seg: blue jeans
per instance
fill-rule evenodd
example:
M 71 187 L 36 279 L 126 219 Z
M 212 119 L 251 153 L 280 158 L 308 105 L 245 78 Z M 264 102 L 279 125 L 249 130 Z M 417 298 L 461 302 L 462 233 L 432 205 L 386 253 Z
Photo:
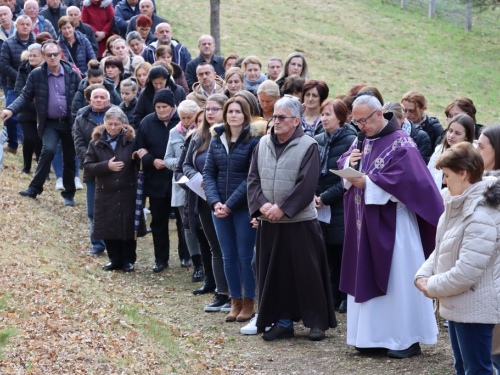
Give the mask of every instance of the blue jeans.
M 225 273 L 229 288 L 231 298 L 242 298 L 242 285 L 244 288 L 245 298 L 255 299 L 255 277 L 251 264 L 254 253 L 254 249 L 256 238 L 256 229 L 251 227 L 249 213 L 247 210 L 232 211 L 226 218 L 218 218 L 212 213 L 215 228 L 222 252 Z
M 496 354 L 498 355 L 492 355 L 492 359 L 493 365 L 497 372 L 498 373 L 500 373 L 500 354 Z
M 104 240 L 94 238 L 92 234 L 93 228 L 94 204 L 94 200 L 96 185 L 95 181 L 86 182 L 86 197 L 87 211 L 87 215 L 90 221 L 90 240 L 92 245 L 92 249 L 97 250 L 101 252 L 105 250 L 105 244 Z
M 5 122 L 5 126 L 7 130 L 8 140 L 8 147 L 15 149 L 19 148 L 18 147 L 18 131 L 17 116 L 13 116 L 6 121 Z M 13 103 L 16 98 L 14 90 L 8 90 L 6 96 L 6 107 Z M 22 137 L 22 132 L 21 135 Z
M 451 345 L 454 357 L 454 366 L 457 375 L 491 375 L 493 371 L 491 356 L 492 346 L 493 324 L 460 323 L 449 321 L 448 327 Z
M 59 142 L 56 149 L 52 163 L 52 167 L 56 176 L 56 180 L 58 178 L 62 178 L 63 172 L 63 168 L 62 149 L 61 142 Z M 75 177 L 79 177 L 79 158 L 75 156 L 75 160 L 76 168 Z

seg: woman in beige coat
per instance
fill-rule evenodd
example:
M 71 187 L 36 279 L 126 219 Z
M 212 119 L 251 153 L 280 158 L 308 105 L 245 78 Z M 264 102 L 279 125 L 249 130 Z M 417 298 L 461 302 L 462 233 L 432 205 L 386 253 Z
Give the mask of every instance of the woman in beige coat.
M 498 254 L 500 247 L 500 181 L 491 177 L 483 179 L 484 164 L 481 156 L 470 143 L 462 142 L 445 151 L 438 160 L 436 168 L 443 170 L 444 179 L 449 191 L 445 200 L 445 211 L 440 219 L 437 230 L 435 250 L 415 275 L 415 284 L 427 297 L 439 299 L 441 316 L 449 321 L 449 334 L 454 357 L 455 374 L 493 374 L 491 355 L 493 326 L 500 322 L 500 258 Z

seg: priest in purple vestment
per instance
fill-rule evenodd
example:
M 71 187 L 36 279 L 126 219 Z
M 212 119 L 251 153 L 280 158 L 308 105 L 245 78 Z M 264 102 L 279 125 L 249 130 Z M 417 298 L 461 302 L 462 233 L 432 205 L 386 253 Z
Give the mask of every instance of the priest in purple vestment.
M 357 148 L 357 140 L 338 162 L 339 170 L 359 164 L 363 177 L 344 179 L 345 233 L 340 289 L 348 294 L 347 343 L 363 353 L 384 349 L 388 356 L 394 358 L 407 358 L 421 353 L 420 343 L 433 345 L 437 340 L 437 327 L 433 312 L 432 301 L 414 292 L 413 277 L 421 262 L 434 250 L 436 227 L 444 208 L 443 200 L 412 138 L 402 131 L 393 113 L 382 114 L 382 104 L 374 96 L 364 95 L 357 98 L 353 104 L 353 121 L 366 136 L 361 152 Z

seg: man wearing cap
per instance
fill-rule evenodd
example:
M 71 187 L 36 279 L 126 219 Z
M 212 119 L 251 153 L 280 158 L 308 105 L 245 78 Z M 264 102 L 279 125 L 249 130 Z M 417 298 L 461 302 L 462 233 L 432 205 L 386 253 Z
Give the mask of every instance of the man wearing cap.
M 180 121 L 176 108 L 174 95 L 170 89 L 160 89 L 155 93 L 153 101 L 155 112 L 146 116 L 142 121 L 136 135 L 136 145 L 137 153 L 142 162 L 145 175 L 144 188 L 144 193 L 149 199 L 152 220 L 150 225 L 152 232 L 155 256 L 155 265 L 153 270 L 156 274 L 163 271 L 168 267 L 169 259 L 169 235 L 168 226 L 171 209 L 172 180 L 173 172 L 166 168 L 163 160 L 166 150 L 170 132 Z
M 65 206 L 74 206 L 75 183 L 74 178 L 76 166 L 75 161 L 75 149 L 71 131 L 72 125 L 70 121 L 70 107 L 81 78 L 68 62 L 61 60 L 61 50 L 57 44 L 49 42 L 42 45 L 42 54 L 45 61 L 28 76 L 27 82 L 20 96 L 1 113 L 1 119 L 5 121 L 22 110 L 35 100 L 37 114 L 38 132 L 43 141 L 43 147 L 34 177 L 28 188 L 19 192 L 22 196 L 34 198 L 43 192 L 43 186 L 50 169 L 50 165 L 55 153 L 57 145 L 61 140 L 63 157 L 63 182 L 65 189 L 62 193 Z

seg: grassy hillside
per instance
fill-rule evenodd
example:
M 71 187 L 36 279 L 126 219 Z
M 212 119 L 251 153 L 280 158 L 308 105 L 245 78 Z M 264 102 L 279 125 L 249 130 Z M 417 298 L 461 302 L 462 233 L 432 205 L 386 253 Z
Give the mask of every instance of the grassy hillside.
M 417 11 L 402 11 L 397 5 L 371 0 L 330 1 L 311 0 L 281 1 L 254 1 L 247 2 L 237 1 L 223 1 L 221 7 L 221 22 L 222 54 L 237 53 L 241 56 L 255 54 L 263 60 L 275 55 L 284 58 L 294 49 L 304 53 L 308 61 L 311 77 L 325 80 L 329 84 L 331 95 L 344 92 L 353 84 L 362 82 L 379 87 L 385 100 L 399 100 L 403 93 L 411 89 L 419 90 L 425 94 L 429 103 L 428 112 L 444 120 L 444 107 L 456 96 L 466 96 L 472 98 L 478 109 L 478 122 L 488 124 L 500 122 L 500 112 L 498 102 L 500 90 L 500 75 L 498 71 L 500 29 L 475 27 L 471 34 L 442 20 L 430 20 Z M 209 33 L 209 0 L 187 0 L 182 2 L 171 2 L 160 4 L 160 14 L 166 17 L 172 24 L 176 38 L 186 45 L 193 55 L 197 54 L 197 38 L 204 33 Z

